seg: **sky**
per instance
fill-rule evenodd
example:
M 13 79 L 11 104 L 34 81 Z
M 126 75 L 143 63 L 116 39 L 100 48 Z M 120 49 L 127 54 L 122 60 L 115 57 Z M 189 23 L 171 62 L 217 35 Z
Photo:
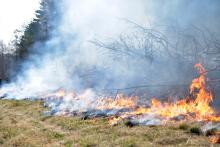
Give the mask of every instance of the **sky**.
M 0 40 L 2 40 L 6 43 L 7 43 L 11 40 L 13 36 L 13 32 L 17 29 L 21 28 L 24 25 L 31 21 L 35 14 L 35 10 L 39 7 L 39 1 L 41 0 L 0 0 Z

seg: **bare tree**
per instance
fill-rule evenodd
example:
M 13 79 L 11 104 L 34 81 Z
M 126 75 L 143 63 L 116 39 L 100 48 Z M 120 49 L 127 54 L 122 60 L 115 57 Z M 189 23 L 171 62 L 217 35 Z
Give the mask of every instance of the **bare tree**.
M 148 81 L 148 83 L 155 81 L 169 81 L 165 84 L 167 85 L 178 82 L 180 83 L 190 83 L 192 78 L 196 76 L 196 73 L 193 67 L 194 63 L 202 63 L 209 70 L 211 74 L 209 75 L 211 79 L 220 79 L 219 75 L 220 69 L 220 41 L 219 36 L 211 32 L 205 28 L 200 28 L 196 26 L 178 27 L 180 26 L 159 26 L 152 28 L 148 28 L 135 23 L 128 20 L 125 21 L 129 23 L 133 26 L 132 30 L 129 30 L 120 35 L 116 39 L 104 41 L 97 40 L 99 39 L 89 41 L 103 51 L 112 58 L 118 60 L 119 64 L 123 59 L 127 63 L 132 64 L 131 60 L 136 60 L 137 62 L 129 67 L 138 66 L 142 69 L 141 73 L 146 73 L 146 79 L 142 81 Z M 217 90 L 220 86 L 220 80 L 216 80 L 214 84 Z M 173 89 L 177 88 L 177 86 L 167 88 L 169 89 Z
M 175 58 L 187 63 L 191 63 L 201 62 L 209 65 L 207 66 L 220 66 L 220 59 L 219 61 L 220 53 L 220 38 L 216 35 L 205 28 L 200 28 L 192 25 L 187 27 L 169 26 L 160 26 L 156 29 L 157 28 L 147 28 L 128 20 L 125 21 L 129 23 L 134 26 L 132 32 L 125 32 L 116 39 L 112 41 L 105 42 L 98 40 L 89 41 L 97 46 L 108 50 L 108 53 L 114 57 L 118 56 L 119 57 L 125 56 L 133 58 L 137 58 L 146 60 L 146 62 L 153 62 L 156 58 L 165 57 L 169 59 L 173 59 Z
M 16 61 L 16 51 L 13 44 L 11 43 L 10 42 L 7 46 L 3 41 L 0 41 L 0 79 L 1 81 L 6 80 L 8 80 L 9 76 L 9 72 L 13 69 Z
M 0 80 L 4 79 L 5 75 L 5 55 L 4 55 L 6 48 L 5 43 L 4 45 L 3 41 L 0 41 Z

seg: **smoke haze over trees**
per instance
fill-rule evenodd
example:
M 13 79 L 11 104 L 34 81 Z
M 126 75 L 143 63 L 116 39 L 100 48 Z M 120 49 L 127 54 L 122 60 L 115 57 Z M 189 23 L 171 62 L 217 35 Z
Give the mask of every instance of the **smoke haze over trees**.
M 32 96 L 38 93 L 63 88 L 67 89 L 82 90 L 91 88 L 95 91 L 106 89 L 130 87 L 138 85 L 153 84 L 160 84 L 164 82 L 172 83 L 188 83 L 195 74 L 193 67 L 194 63 L 201 62 L 209 69 L 216 69 L 216 72 L 210 73 L 213 78 L 219 78 L 220 56 L 219 31 L 218 27 L 220 23 L 218 15 L 220 11 L 219 5 L 219 1 L 215 0 L 210 2 L 204 0 L 198 1 L 176 1 L 172 0 L 164 4 L 163 0 L 139 0 L 135 1 L 129 0 L 125 0 L 108 2 L 99 0 L 91 1 L 85 0 L 79 1 L 64 0 L 57 2 L 50 0 L 42 0 L 40 10 L 36 10 L 36 17 L 25 27 L 22 35 L 14 40 L 16 58 L 18 63 L 11 79 L 16 82 L 12 83 L 12 87 L 18 85 L 24 90 L 20 96 Z M 156 93 L 153 88 L 152 93 Z
M 35 43 L 39 43 L 43 44 L 44 43 L 49 39 L 49 35 L 53 28 L 52 19 L 55 18 L 55 13 L 54 2 L 50 0 L 45 0 L 41 2 L 40 6 L 40 10 L 37 10 L 36 12 L 36 16 L 31 22 L 31 23 L 24 28 L 24 34 L 19 38 L 18 39 L 15 44 L 18 51 L 19 57 L 22 58 L 26 57 L 29 53 L 31 48 L 34 48 Z

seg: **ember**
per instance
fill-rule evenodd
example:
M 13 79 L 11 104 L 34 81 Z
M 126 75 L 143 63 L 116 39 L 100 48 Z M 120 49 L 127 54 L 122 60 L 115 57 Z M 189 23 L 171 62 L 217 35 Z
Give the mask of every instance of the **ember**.
M 214 136 L 210 137 L 210 142 L 214 144 L 219 144 L 220 142 L 220 135 L 216 135 L 218 136 Z

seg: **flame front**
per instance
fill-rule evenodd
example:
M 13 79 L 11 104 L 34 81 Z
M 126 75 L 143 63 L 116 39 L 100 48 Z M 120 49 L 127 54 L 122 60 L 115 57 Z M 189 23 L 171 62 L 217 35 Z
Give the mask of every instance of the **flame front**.
M 140 100 L 137 96 L 126 96 L 122 94 L 118 94 L 114 97 L 97 97 L 93 90 L 87 90 L 81 94 L 77 94 L 71 91 L 67 91 L 63 89 L 59 89 L 59 90 L 46 95 L 40 96 L 45 102 L 45 106 L 51 107 L 51 111 L 56 114 L 72 115 L 79 114 L 90 111 L 98 116 L 105 114 L 109 117 L 110 124 L 117 124 L 118 121 L 125 119 L 132 118 L 136 119 L 140 116 L 154 116 L 162 122 L 166 122 L 170 120 L 178 121 L 179 120 L 205 121 L 215 121 L 220 122 L 220 116 L 217 115 L 214 110 L 210 105 L 213 100 L 213 95 L 211 90 L 207 85 L 208 78 L 206 78 L 207 72 L 204 67 L 200 64 L 196 64 L 195 67 L 199 72 L 200 76 L 194 79 L 189 87 L 189 96 L 186 97 L 173 102 L 162 102 L 156 98 L 152 98 L 149 106 L 149 102 L 141 105 L 139 104 Z
M 118 109 L 127 108 L 131 108 L 135 107 L 137 97 L 129 97 L 125 96 L 122 94 L 116 94 L 118 95 L 114 98 L 116 99 L 110 98 L 112 97 L 108 98 L 100 98 L 102 99 L 98 101 L 103 103 L 99 103 L 98 107 L 96 108 L 99 109 L 103 109 L 101 110 L 108 109 Z
M 208 91 L 206 85 L 207 80 L 206 75 L 207 72 L 201 64 L 196 64 L 195 67 L 199 70 L 200 76 L 192 81 L 192 82 L 190 86 L 190 93 L 191 97 L 187 97 L 174 103 L 163 103 L 163 104 L 159 101 L 155 99 L 152 100 L 152 107 L 150 108 L 150 112 L 151 112 L 166 118 L 171 118 L 176 117 L 181 115 L 185 115 L 189 119 L 203 120 L 214 121 L 220 121 L 220 117 L 216 117 L 214 114 L 214 111 L 210 105 L 211 101 L 212 103 L 213 97 L 212 93 L 209 89 Z
M 155 98 L 152 99 L 150 108 L 142 107 L 137 108 L 136 110 L 122 115 L 121 118 L 125 115 L 131 114 L 129 115 L 152 114 L 162 117 L 165 120 L 169 120 L 179 116 L 183 116 L 185 120 L 200 121 L 220 121 L 220 117 L 216 115 L 214 110 L 213 109 L 210 105 L 213 99 L 213 95 L 211 91 L 211 90 L 208 89 L 207 84 L 207 80 L 206 76 L 207 72 L 201 64 L 196 64 L 195 66 L 198 70 L 200 74 L 200 76 L 192 81 L 192 82 L 189 89 L 190 89 L 190 96 L 172 103 L 162 102 Z M 118 118 L 116 119 L 111 119 L 110 123 L 113 124 L 121 119 Z

